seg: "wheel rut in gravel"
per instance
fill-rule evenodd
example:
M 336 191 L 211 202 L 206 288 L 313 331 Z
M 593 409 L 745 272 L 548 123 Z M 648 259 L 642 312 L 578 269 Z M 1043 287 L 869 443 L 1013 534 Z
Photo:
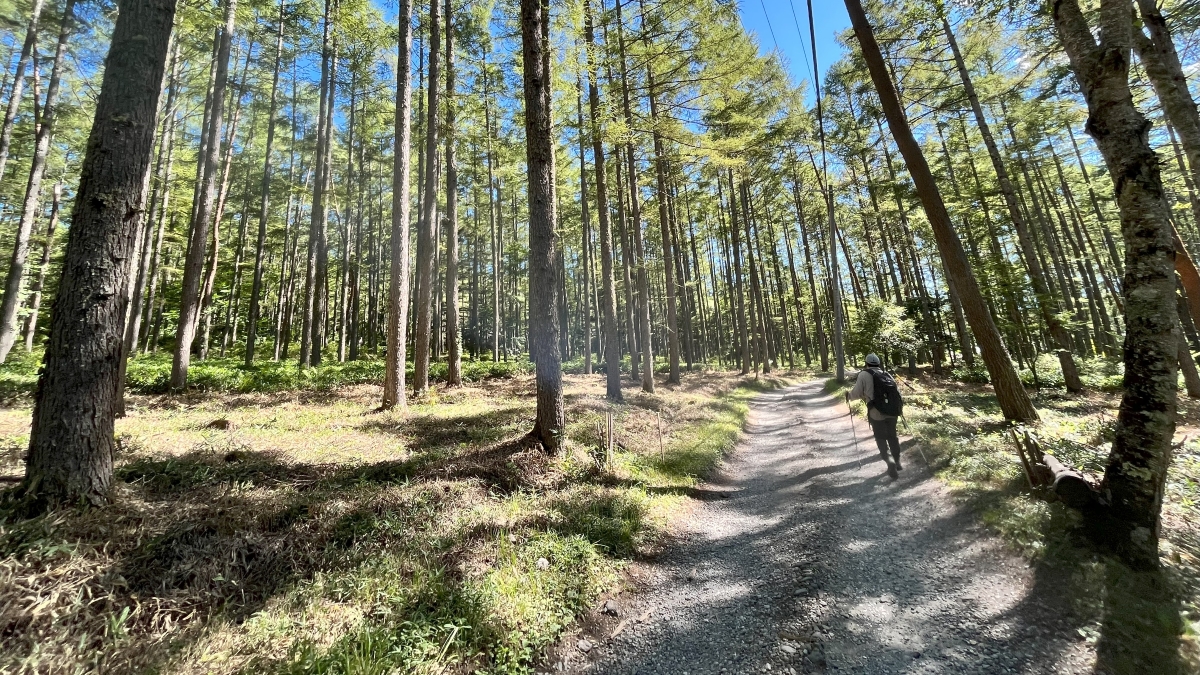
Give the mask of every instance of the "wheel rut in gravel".
M 912 439 L 904 439 L 903 470 L 896 481 L 887 476 L 865 420 L 855 418 L 853 429 L 846 405 L 825 393 L 822 381 L 811 381 L 762 395 L 753 402 L 743 442 L 723 468 L 702 491 L 716 498 L 702 501 L 686 519 L 676 541 L 648 567 L 642 590 L 609 605 L 621 620 L 614 630 L 567 643 L 553 669 L 565 671 L 647 675 L 670 674 L 859 672 L 863 673 L 1089 673 L 1095 656 L 1067 619 L 1062 604 L 1028 566 L 979 525 L 978 518 L 957 503 L 924 464 Z

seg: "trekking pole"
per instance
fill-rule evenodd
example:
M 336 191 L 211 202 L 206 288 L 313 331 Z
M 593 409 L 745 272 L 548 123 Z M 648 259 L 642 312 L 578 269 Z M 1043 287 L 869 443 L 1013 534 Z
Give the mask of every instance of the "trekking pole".
M 856 429 L 853 419 L 853 414 L 850 399 L 848 391 L 845 395 L 846 403 L 848 407 L 848 416 L 850 420 L 850 423 L 854 440 L 856 465 L 860 471 L 861 469 L 861 462 L 859 456 L 859 452 Z
M 915 445 L 928 469 L 932 470 L 929 463 L 923 452 L 920 441 L 915 438 L 916 442 Z M 905 416 L 901 415 L 900 419 L 903 421 L 906 433 L 913 434 Z

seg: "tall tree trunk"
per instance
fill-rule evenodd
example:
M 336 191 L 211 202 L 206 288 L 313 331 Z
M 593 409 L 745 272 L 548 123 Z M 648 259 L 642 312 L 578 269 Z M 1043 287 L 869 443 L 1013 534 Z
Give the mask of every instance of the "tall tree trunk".
M 407 341 L 410 266 L 409 243 L 411 168 L 411 145 L 412 91 L 411 58 L 413 39 L 411 26 L 413 10 L 411 0 L 399 0 L 396 102 L 395 109 L 391 231 L 389 239 L 389 279 L 385 373 L 382 408 L 405 407 L 405 372 Z
M 3 125 L 0 129 L 0 180 L 3 179 L 11 144 L 12 134 L 22 98 L 25 74 L 25 70 L 33 59 L 37 41 L 40 16 L 45 0 L 33 0 L 28 24 L 20 55 L 14 73 L 13 88 L 6 109 Z M 35 97 L 34 106 L 36 115 L 37 102 Z
M 176 118 L 174 113 L 175 101 L 179 90 L 178 82 L 181 69 L 181 47 L 176 39 L 171 58 L 167 100 L 161 112 L 162 126 L 149 213 L 142 227 L 144 231 L 140 248 L 140 257 L 131 306 L 132 314 L 127 323 L 125 342 L 125 354 L 131 359 L 136 353 L 139 338 L 143 324 L 143 311 L 146 300 L 147 287 L 151 285 L 156 253 L 155 244 L 156 228 L 160 237 L 170 192 L 169 184 L 174 156 L 174 139 Z
M 735 313 L 738 335 L 738 343 L 740 350 L 740 374 L 745 375 L 751 372 L 751 343 L 748 327 L 742 265 L 740 225 L 736 203 L 736 189 L 731 168 L 726 171 L 729 183 L 730 193 L 728 204 L 730 219 L 729 227 L 731 251 L 726 259 L 732 259 L 734 278 L 734 297 L 730 300 L 736 300 L 736 309 Z
M 1070 337 L 1058 317 L 1058 311 L 1048 290 L 1044 273 L 1035 250 L 1033 241 L 1018 202 L 1016 192 L 987 121 L 962 54 L 947 18 L 942 16 L 943 32 L 950 46 L 963 87 L 971 106 L 979 130 L 996 174 L 998 183 L 1023 252 L 1028 263 L 1030 278 L 1042 318 L 1057 346 L 1057 352 L 1067 390 L 1074 393 L 1082 391 L 1083 386 L 1070 347 Z
M 1176 307 L 1175 244 L 1157 158 L 1148 141 L 1149 123 L 1134 106 L 1128 79 L 1132 22 L 1128 3 L 1103 0 L 1100 9 L 1099 44 L 1075 0 L 1056 0 L 1053 6 L 1053 20 L 1089 109 L 1087 127 L 1100 149 L 1113 179 L 1120 211 L 1126 254 L 1123 288 L 1126 308 L 1125 367 L 1124 392 L 1102 488 L 1108 500 L 1111 525 L 1104 534 L 1128 562 L 1143 567 L 1157 567 L 1159 519 L 1175 426 L 1179 325 Z
M 280 0 L 279 9 L 275 57 L 268 108 L 267 134 L 264 153 L 257 231 L 255 260 L 246 335 L 245 364 L 247 368 L 253 366 L 260 313 L 261 298 L 263 294 L 264 254 L 265 256 L 271 178 L 273 142 L 275 133 L 276 109 L 280 68 L 282 59 L 285 15 L 286 8 L 284 0 Z
M 583 109 L 583 96 L 582 73 L 577 78 L 577 119 L 580 174 L 581 238 L 580 256 L 582 260 L 582 300 L 580 313 L 584 338 L 584 363 L 583 374 L 592 375 L 593 334 L 592 329 L 592 282 L 593 272 L 589 254 L 591 246 L 591 217 L 588 199 L 586 155 L 586 135 L 584 130 Z M 585 8 L 585 14 L 590 12 L 590 8 Z
M 321 57 L 321 73 L 316 152 L 314 158 L 313 187 L 306 261 L 307 260 L 301 327 L 301 340 L 299 358 L 300 368 L 319 364 L 323 347 L 324 324 L 325 316 L 322 310 L 327 281 L 322 259 L 328 253 L 324 250 L 328 215 L 328 208 L 326 204 L 329 164 L 326 160 L 331 143 L 330 112 L 333 106 L 331 94 L 333 70 L 331 42 L 331 0 L 325 0 Z
M 123 0 L 120 4 L 74 204 L 62 275 L 52 312 L 50 336 L 37 389 L 22 493 L 42 506 L 86 502 L 97 504 L 107 500 L 113 467 L 114 431 L 123 343 L 123 300 L 138 218 L 129 217 L 143 208 L 145 179 L 152 160 L 157 111 L 175 10 L 174 0 Z
M 462 382 L 461 364 L 462 356 L 458 271 L 459 261 L 458 239 L 459 235 L 458 212 L 458 173 L 456 151 L 455 77 L 453 7 L 450 0 L 445 0 L 446 68 L 446 122 L 445 126 L 446 182 L 446 256 L 445 289 L 446 297 L 445 322 L 447 357 L 447 383 L 452 386 L 460 386 Z
M 638 306 L 640 329 L 639 345 L 641 349 L 642 385 L 644 392 L 653 393 L 655 388 L 652 337 L 650 288 L 645 260 L 645 249 L 643 245 L 641 202 L 639 194 L 636 160 L 634 145 L 631 140 L 626 146 L 627 176 L 630 216 L 629 225 L 632 232 L 632 245 L 637 275 L 637 284 L 640 297 Z M 621 74 L 622 107 L 627 125 L 634 129 L 629 90 L 623 26 L 622 7 L 625 0 L 616 0 L 618 38 L 618 46 Z
M 438 215 L 437 202 L 438 174 L 436 157 L 439 133 L 438 114 L 440 106 L 440 68 L 441 32 L 438 0 L 431 0 L 429 20 L 428 95 L 422 209 L 418 224 L 416 259 L 416 320 L 414 351 L 414 373 L 413 390 L 416 397 L 423 397 L 428 390 L 432 340 L 432 319 L 435 269 L 438 245 L 435 237 Z
M 968 321 L 979 345 L 1001 408 L 1007 419 L 1024 422 L 1038 420 L 1036 411 L 1016 372 L 982 295 L 963 248 L 946 211 L 939 189 L 905 116 L 872 29 L 859 0 L 846 0 L 845 4 L 892 133 L 903 156 L 933 230 L 946 276 L 954 279 Z
M 487 53 L 486 50 L 482 64 L 484 92 L 484 110 L 487 162 L 491 266 L 492 270 L 492 363 L 499 363 L 501 339 L 503 333 L 500 290 L 501 280 L 501 240 L 502 236 L 499 209 L 502 201 L 494 173 L 493 134 L 491 116 L 491 97 Z
M 0 363 L 4 363 L 16 340 L 18 332 L 18 314 L 24 282 L 24 272 L 29 250 L 29 241 L 35 221 L 41 209 L 41 186 L 45 172 L 51 139 L 54 132 L 63 63 L 69 37 L 74 27 L 74 0 L 67 0 L 62 17 L 62 23 L 46 95 L 45 104 L 35 136 L 35 145 L 20 219 L 18 225 L 8 271 L 3 299 L 0 303 Z
M 557 308 L 557 234 L 554 220 L 552 154 L 554 150 L 551 132 L 551 83 L 546 56 L 550 45 L 544 36 L 545 22 L 549 21 L 548 0 L 521 0 L 520 8 L 524 89 L 529 217 L 529 316 L 531 350 L 535 358 L 537 407 L 535 424 L 529 435 L 529 440 L 541 444 L 547 452 L 556 452 L 561 445 L 565 422 L 559 342 L 559 318 Z
M 1138 8 L 1142 26 L 1133 25 L 1130 32 L 1132 48 L 1136 53 L 1162 107 L 1164 114 L 1177 132 L 1187 158 L 1193 185 L 1200 186 L 1200 113 L 1191 95 L 1186 77 L 1169 29 L 1156 0 L 1135 0 Z
M 600 105 L 598 75 L 593 59 L 595 45 L 594 26 L 590 0 L 585 0 L 585 28 L 590 126 L 596 187 L 596 199 L 599 228 L 602 285 L 601 298 L 606 376 L 606 395 L 609 401 L 619 402 L 623 400 L 620 381 L 620 367 L 621 353 L 617 331 L 617 308 L 613 237 L 610 219 L 605 153 L 603 143 L 603 131 L 600 121 Z
M 186 386 L 192 348 L 196 333 L 201 301 L 201 287 L 208 231 L 214 205 L 221 144 L 221 131 L 231 45 L 234 31 L 237 0 L 226 0 L 224 25 L 219 35 L 208 124 L 204 149 L 202 173 L 191 225 L 184 265 L 179 318 L 170 384 L 172 391 L 182 391 Z
M 666 308 L 666 329 L 669 364 L 668 384 L 676 384 L 680 383 L 680 345 L 677 315 L 676 277 L 671 237 L 669 233 L 670 223 L 668 212 L 668 195 L 666 174 L 667 170 L 665 152 L 659 117 L 658 89 L 653 70 L 652 61 L 647 61 L 646 72 L 655 165 L 656 187 L 656 201 L 658 206 L 660 235 L 662 247 L 665 282 Z M 642 4 L 642 22 L 646 22 L 644 2 L 639 0 Z

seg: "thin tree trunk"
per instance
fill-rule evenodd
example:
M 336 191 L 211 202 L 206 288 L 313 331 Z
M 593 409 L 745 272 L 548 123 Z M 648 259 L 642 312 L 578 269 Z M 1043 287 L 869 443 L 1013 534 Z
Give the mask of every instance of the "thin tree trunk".
M 609 401 L 619 402 L 623 400 L 620 381 L 620 349 L 617 331 L 617 306 L 615 282 L 613 237 L 609 210 L 605 152 L 603 145 L 603 130 L 601 126 L 598 75 L 593 59 L 595 45 L 594 26 L 590 0 L 585 0 L 585 28 L 590 126 L 596 187 L 596 199 L 599 229 L 602 287 L 601 298 L 606 376 L 606 395 Z
M 388 285 L 388 352 L 386 356 L 384 372 L 383 408 L 404 407 L 404 365 L 408 343 L 408 282 L 409 272 L 408 233 L 410 178 L 410 169 L 412 165 L 413 113 L 413 0 L 400 0 L 400 15 L 396 18 L 401 33 L 396 54 L 396 107 L 394 159 L 392 165 L 390 261 Z
M 10 260 L 3 299 L 0 303 L 0 363 L 4 363 L 16 340 L 18 332 L 18 311 L 21 305 L 25 269 L 29 248 L 29 241 L 35 221 L 41 209 L 41 188 L 55 124 L 63 63 L 69 37 L 74 27 L 74 0 L 67 0 L 64 10 L 61 28 L 46 94 L 45 104 L 35 136 L 35 146 L 28 178 L 22 210 L 15 238 L 13 252 Z
M 144 230 L 140 253 L 140 261 L 131 304 L 132 316 L 128 323 L 125 340 L 126 357 L 132 358 L 136 353 L 143 322 L 144 305 L 152 306 L 152 302 L 146 303 L 146 287 L 153 284 L 152 277 L 158 250 L 155 246 L 156 236 L 161 237 L 166 208 L 169 204 L 169 183 L 173 168 L 175 127 L 176 119 L 174 110 L 181 67 L 181 47 L 176 39 L 170 63 L 170 80 L 167 100 L 161 114 L 162 124 L 154 186 L 151 196 L 149 216 L 142 226 Z M 150 313 L 146 311 L 147 321 Z
M 51 211 L 43 243 L 38 275 L 31 287 L 30 312 L 25 331 L 25 346 L 27 352 L 32 351 L 36 333 L 46 277 L 53 250 L 54 238 L 58 223 L 62 187 L 62 183 L 56 183 L 53 189 L 53 198 Z
M 436 157 L 439 133 L 438 114 L 440 106 L 440 68 L 441 32 L 438 0 L 432 0 L 430 4 L 429 26 L 428 95 L 425 148 L 425 174 L 423 184 L 422 211 L 418 223 L 416 262 L 416 308 L 417 320 L 415 330 L 413 392 L 418 397 L 423 397 L 428 389 L 432 339 L 432 319 L 435 269 L 438 250 L 435 234 L 438 216 L 437 202 L 438 174 Z
M 456 135 L 454 35 L 454 20 L 451 0 L 445 0 L 446 68 L 446 139 L 446 257 L 445 288 L 446 298 L 445 321 L 447 356 L 447 381 L 450 386 L 460 386 L 462 382 L 461 364 L 462 358 L 458 270 L 459 262 L 458 240 L 459 236 L 458 211 L 458 174 L 456 150 Z
M 21 52 L 15 70 L 13 84 L 0 133 L 0 180 L 3 179 L 11 144 L 12 134 L 22 98 L 24 82 L 24 72 L 33 59 L 37 41 L 40 16 L 45 0 L 33 0 L 29 21 Z M 37 101 L 35 97 L 34 107 L 36 116 Z
M 226 0 L 224 24 L 219 36 L 208 125 L 203 156 L 203 166 L 184 264 L 179 319 L 170 385 L 173 391 L 182 391 L 186 386 L 192 348 L 196 333 L 201 301 L 201 287 L 208 231 L 215 199 L 218 160 L 220 156 L 221 130 L 230 52 L 235 22 L 237 0 Z
M 660 236 L 662 245 L 666 301 L 666 326 L 669 367 L 668 384 L 680 384 L 680 346 L 677 315 L 676 279 L 671 237 L 669 233 L 670 223 L 667 204 L 666 169 L 666 159 L 662 134 L 659 128 L 658 95 L 652 64 L 648 61 L 646 72 L 655 164 L 656 184 L 656 200 L 658 205 Z M 645 21 L 643 8 L 643 23 Z
M 283 47 L 285 9 L 285 2 L 280 0 L 275 57 L 268 108 L 267 134 L 264 153 L 254 269 L 246 336 L 245 363 L 246 367 L 251 367 L 254 361 L 261 300 L 263 293 L 264 256 L 266 244 L 271 178 L 273 144 L 275 132 L 275 115 Z
M 634 145 L 631 141 L 626 144 L 627 182 L 630 210 L 630 226 L 633 236 L 634 263 L 637 270 L 637 282 L 640 299 L 639 307 L 640 339 L 643 391 L 653 393 L 655 389 L 651 315 L 650 309 L 651 299 L 642 233 L 642 219 Z M 625 0 L 616 0 L 617 13 L 618 45 L 621 74 L 622 105 L 626 123 L 631 128 L 635 128 L 632 117 L 628 80 L 622 12 L 622 6 Z
M 1057 345 L 1057 352 L 1067 390 L 1074 393 L 1082 391 L 1083 386 L 1070 347 L 1070 337 L 1058 317 L 1058 308 L 1054 306 L 1045 281 L 1045 276 L 1035 251 L 1033 242 L 1017 199 L 1016 192 L 982 109 L 971 78 L 948 19 L 942 16 L 943 31 L 951 48 L 962 84 L 972 108 L 978 128 L 983 139 L 997 176 L 997 180 L 1020 244 L 1029 266 L 1030 278 L 1042 318 Z

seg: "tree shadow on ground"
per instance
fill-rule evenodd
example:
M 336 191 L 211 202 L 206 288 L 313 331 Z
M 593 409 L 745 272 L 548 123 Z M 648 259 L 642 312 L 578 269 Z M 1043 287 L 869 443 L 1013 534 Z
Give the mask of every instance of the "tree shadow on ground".
M 1096 651 L 1094 670 L 1099 675 L 1185 675 L 1200 671 L 1200 659 L 1194 642 L 1185 638 L 1182 612 L 1187 595 L 1180 580 L 1167 568 L 1150 571 L 1133 571 L 1108 552 L 1097 547 L 1086 534 L 1087 529 L 1077 513 L 1053 500 L 1048 506 L 1049 515 L 1034 526 L 1038 539 L 1044 543 L 1034 563 L 1034 583 L 1028 594 L 1035 601 L 1045 602 L 1056 597 L 1081 639 L 1093 643 Z M 971 511 L 984 517 L 1005 497 L 1021 492 L 1019 482 L 1015 480 L 1010 484 L 972 493 L 966 502 Z M 1027 499 L 1039 498 L 1025 494 Z
M 89 652 L 93 670 L 129 671 L 160 668 L 222 621 L 239 623 L 266 607 L 268 602 L 315 578 L 335 578 L 370 560 L 405 559 L 443 575 L 450 587 L 458 583 L 451 574 L 472 551 L 432 532 L 430 524 L 467 509 L 480 499 L 539 487 L 554 471 L 553 458 L 525 444 L 511 430 L 522 409 L 510 408 L 447 419 L 419 417 L 389 426 L 376 419 L 365 424 L 371 432 L 427 435 L 422 450 L 396 460 L 356 465 L 290 462 L 282 455 L 239 448 L 218 450 L 204 447 L 180 456 L 127 458 L 114 472 L 115 503 L 100 509 L 60 511 L 29 520 L 0 512 L 0 558 L 48 560 L 31 568 L 30 587 L 41 593 L 61 575 L 72 592 L 104 601 L 74 605 L 53 630 L 32 611 L 0 612 L 0 634 L 35 651 L 46 636 L 69 635 Z M 570 533 L 636 530 L 641 519 L 598 503 L 574 507 L 582 513 L 617 514 L 590 520 L 569 515 L 548 524 L 547 531 Z M 436 605 L 444 599 L 416 595 L 398 609 L 416 616 L 448 618 Z M 68 558 L 66 569 L 55 571 L 53 559 L 73 550 L 90 551 L 85 558 Z M 0 606 L 20 587 L 0 589 Z M 120 640 L 107 622 L 121 616 Z M 617 543 L 621 538 L 610 533 L 605 540 Z

